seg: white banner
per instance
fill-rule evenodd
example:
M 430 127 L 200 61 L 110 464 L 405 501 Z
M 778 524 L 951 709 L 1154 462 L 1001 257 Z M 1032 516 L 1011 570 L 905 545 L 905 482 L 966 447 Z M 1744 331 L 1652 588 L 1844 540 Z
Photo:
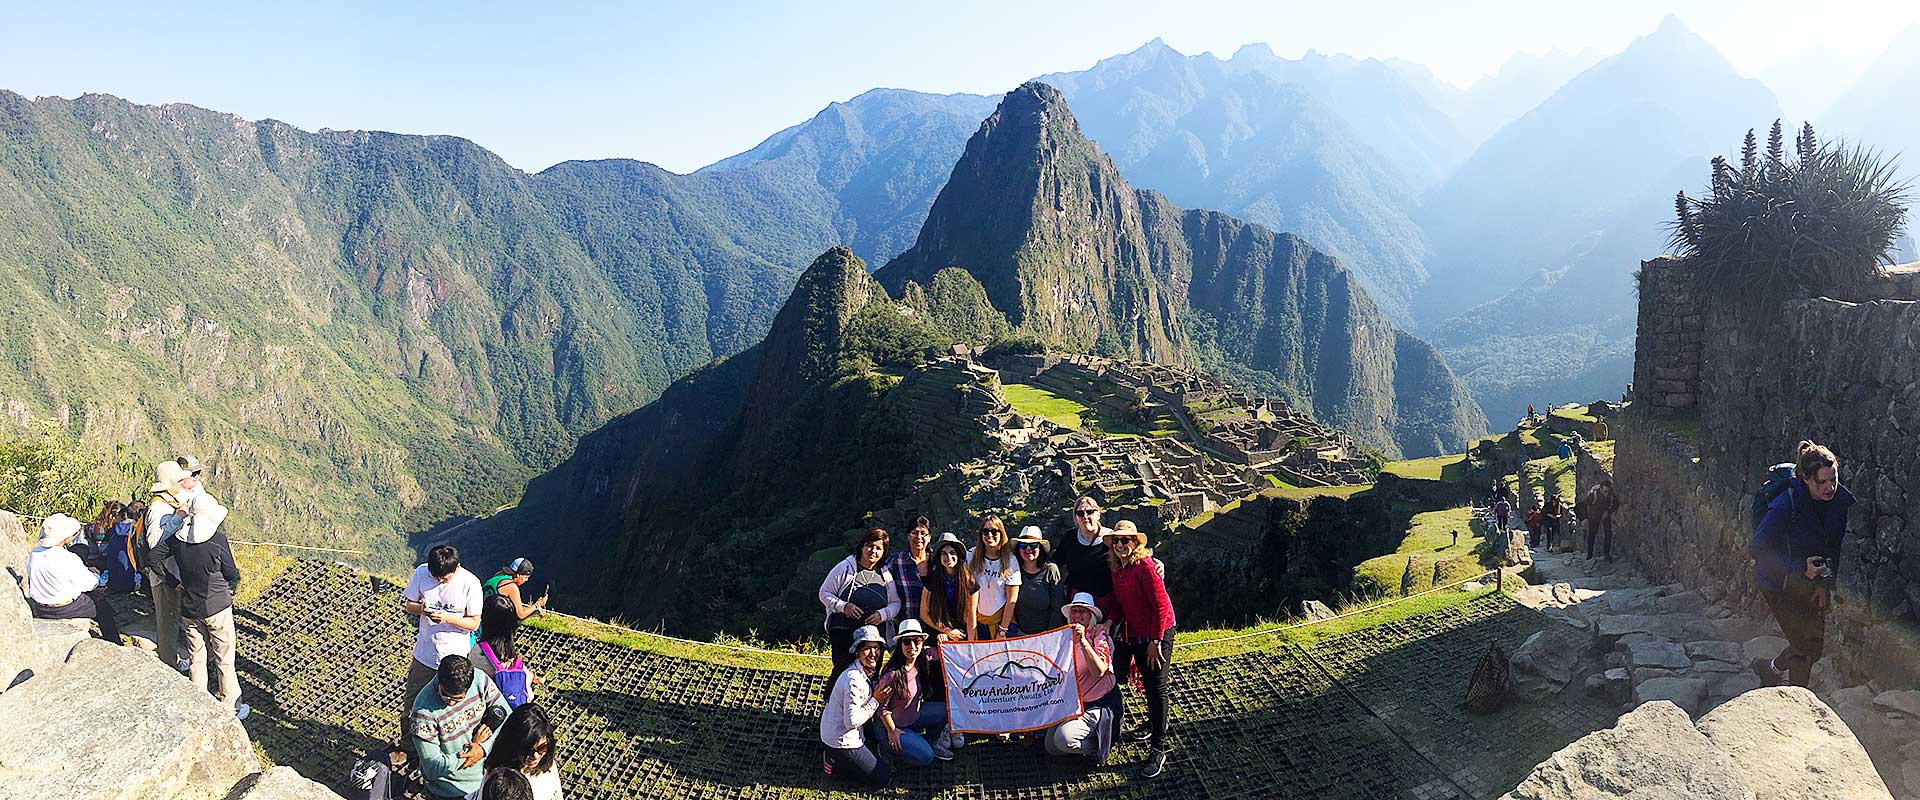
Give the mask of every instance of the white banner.
M 971 733 L 1011 733 L 1043 729 L 1082 714 L 1074 666 L 1072 628 L 1064 627 L 1042 633 L 1001 640 L 949 642 L 939 644 L 944 681 L 947 689 L 950 730 Z

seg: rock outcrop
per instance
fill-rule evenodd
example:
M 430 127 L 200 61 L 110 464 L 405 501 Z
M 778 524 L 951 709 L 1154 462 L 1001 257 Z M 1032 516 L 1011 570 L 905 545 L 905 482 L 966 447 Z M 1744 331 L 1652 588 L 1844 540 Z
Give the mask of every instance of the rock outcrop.
M 1586 735 L 1543 762 L 1505 798 L 1513 800 L 1543 800 L 1642 797 L 1686 797 L 1695 800 L 1759 800 L 1817 798 L 1880 800 L 1891 797 L 1863 749 L 1833 711 L 1806 689 L 1779 687 L 1749 692 L 1724 705 L 1694 726 L 1687 713 L 1671 702 L 1652 701 L 1621 717 L 1614 728 Z

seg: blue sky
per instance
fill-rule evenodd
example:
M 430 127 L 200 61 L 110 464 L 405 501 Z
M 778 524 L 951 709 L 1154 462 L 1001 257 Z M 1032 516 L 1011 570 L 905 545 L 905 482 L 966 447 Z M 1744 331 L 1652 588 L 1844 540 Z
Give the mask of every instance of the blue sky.
M 186 102 L 251 118 L 273 117 L 304 128 L 369 129 L 464 135 L 530 171 L 572 158 L 632 157 L 684 172 L 750 147 L 773 132 L 806 119 L 828 103 L 880 85 L 940 92 L 999 93 L 1036 74 L 1082 68 L 1159 36 L 1181 52 L 1229 55 L 1242 43 L 1265 42 L 1287 57 L 1314 50 L 1415 60 L 1456 84 L 1467 85 L 1517 51 L 1593 48 L 1615 53 L 1672 11 L 1750 74 L 1815 47 L 1862 61 L 1879 52 L 1899 29 L 1920 21 L 1920 1 L 1828 0 L 1811 16 L 1804 0 L 1612 0 L 1602 3 L 1550 0 L 1163 2 L 774 3 L 716 0 L 702 3 L 578 4 L 434 3 L 202 4 L 176 9 L 154 4 L 26 3 L 0 10 L 0 87 L 31 96 L 106 92 L 144 103 Z

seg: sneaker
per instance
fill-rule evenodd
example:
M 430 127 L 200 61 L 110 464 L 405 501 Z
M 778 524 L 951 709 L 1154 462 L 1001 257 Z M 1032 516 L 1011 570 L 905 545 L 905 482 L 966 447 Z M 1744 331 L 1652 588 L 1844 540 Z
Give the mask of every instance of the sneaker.
M 1167 756 L 1166 751 L 1161 749 L 1151 749 L 1141 772 L 1141 776 L 1149 779 L 1158 777 L 1164 769 Z
M 1150 741 L 1151 737 L 1151 731 L 1147 725 L 1142 724 L 1124 732 L 1122 735 L 1122 739 L 1129 742 L 1140 743 Z
M 1761 658 L 1755 658 L 1750 665 L 1752 670 L 1760 679 L 1763 685 L 1767 687 L 1782 686 L 1785 682 L 1784 676 L 1774 667 L 1771 659 Z
M 947 736 L 948 747 L 952 750 L 957 750 L 961 749 L 965 746 L 966 740 L 964 733 L 954 732 L 950 732 Z
M 192 662 L 190 658 L 183 656 L 177 660 L 175 665 L 178 672 L 184 675 L 190 674 Z
M 245 703 L 239 703 L 236 707 L 236 716 L 238 720 L 244 721 L 250 716 L 250 706 Z
M 954 756 L 951 748 L 947 746 L 946 742 L 943 740 L 934 742 L 931 747 L 934 758 L 940 761 L 951 761 Z

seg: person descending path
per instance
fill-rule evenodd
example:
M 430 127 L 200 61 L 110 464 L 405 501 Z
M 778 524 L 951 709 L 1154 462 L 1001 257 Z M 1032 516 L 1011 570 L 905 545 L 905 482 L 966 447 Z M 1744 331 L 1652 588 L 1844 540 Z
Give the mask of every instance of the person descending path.
M 1146 699 L 1147 723 L 1130 734 L 1132 741 L 1150 741 L 1150 753 L 1141 773 L 1143 777 L 1156 778 L 1164 768 L 1167 755 L 1167 681 L 1174 641 L 1175 614 L 1164 584 L 1164 566 L 1153 557 L 1145 535 L 1130 521 L 1122 520 L 1108 536 L 1114 590 L 1113 601 L 1122 631 L 1115 646 L 1115 673 L 1124 677 L 1137 668 Z
M 878 628 L 869 624 L 854 631 L 851 649 L 856 659 L 832 681 L 819 726 L 819 738 L 824 748 L 823 769 L 826 774 L 874 788 L 886 788 L 892 781 L 892 769 L 874 750 L 866 739 L 863 728 L 892 697 L 893 687 L 883 684 L 875 685 L 885 644 Z
M 479 628 L 483 604 L 481 581 L 461 566 L 456 548 L 442 544 L 429 549 L 426 561 L 415 568 L 402 592 L 402 610 L 417 619 L 418 629 L 403 693 L 402 746 L 411 749 L 416 742 L 412 732 L 414 702 L 426 686 L 436 680 L 441 665 L 451 656 L 460 656 L 470 672 L 473 667 L 464 657 L 472 648 L 472 633 Z
M 1084 756 L 1096 767 L 1105 764 L 1123 713 L 1123 698 L 1112 667 L 1113 642 L 1103 622 L 1103 615 L 1090 594 L 1078 593 L 1062 609 L 1074 631 L 1074 664 L 1078 694 L 1083 706 L 1082 715 L 1059 723 L 1048 731 L 1045 741 L 1047 753 L 1063 756 Z
M 524 619 L 545 608 L 549 600 L 550 589 L 531 603 L 525 602 L 521 590 L 533 573 L 533 563 L 527 558 L 515 558 L 511 563 L 483 582 L 483 599 L 497 595 L 505 596 L 511 600 L 518 618 Z
M 199 464 L 190 457 L 183 457 L 176 467 L 191 470 L 181 484 L 190 490 L 173 498 L 176 510 L 161 519 L 165 534 L 149 553 L 162 567 L 168 581 L 175 581 L 179 610 L 186 627 L 190 678 L 196 687 L 207 690 L 210 675 L 214 683 L 213 694 L 223 705 L 233 708 L 240 719 L 246 719 L 251 708 L 240 700 L 240 686 L 236 666 L 236 635 L 233 610 L 234 594 L 241 577 L 225 533 L 219 529 L 229 511 L 201 484 Z
M 1853 493 L 1840 483 L 1837 458 L 1831 450 L 1808 440 L 1799 443 L 1792 473 L 1783 489 L 1768 502 L 1751 538 L 1749 551 L 1754 560 L 1754 581 L 1789 645 L 1774 659 L 1755 659 L 1751 667 L 1766 685 L 1777 686 L 1784 682 L 1805 688 L 1809 683 L 1813 664 L 1823 656 L 1826 617 L 1850 507 L 1856 502 Z
M 120 632 L 105 590 L 100 586 L 97 574 L 86 567 L 78 555 L 67 549 L 67 544 L 82 532 L 82 523 L 66 514 L 56 513 L 43 520 L 35 547 L 30 551 L 26 565 L 27 597 L 33 617 L 44 619 L 91 619 L 99 626 L 99 637 L 116 644 L 120 643 Z

